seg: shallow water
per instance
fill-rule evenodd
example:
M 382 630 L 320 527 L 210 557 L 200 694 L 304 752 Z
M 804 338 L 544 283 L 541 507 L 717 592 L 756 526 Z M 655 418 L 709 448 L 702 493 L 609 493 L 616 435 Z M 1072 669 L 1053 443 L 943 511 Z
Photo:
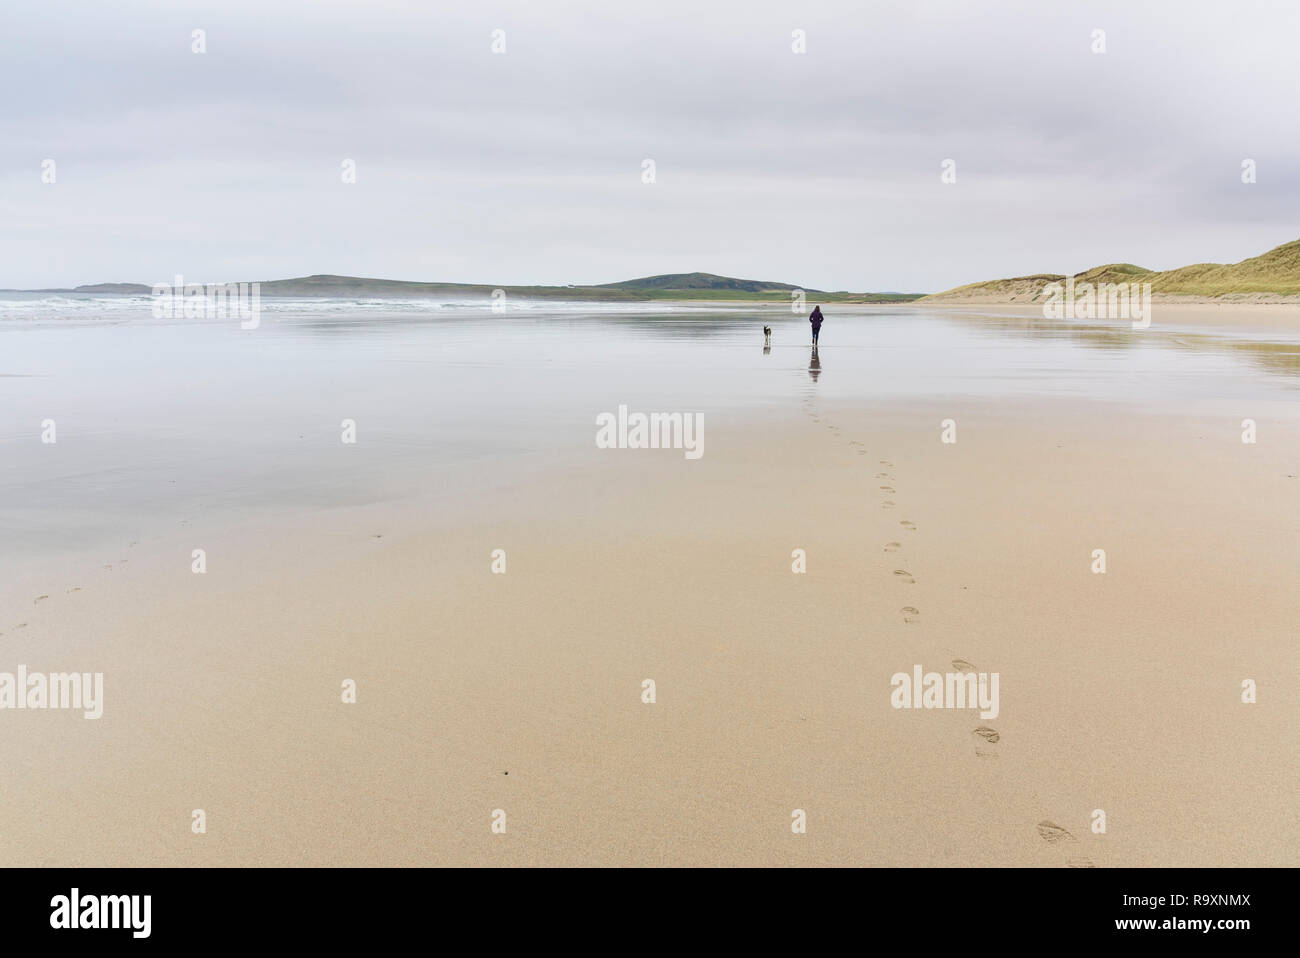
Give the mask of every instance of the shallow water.
M 360 300 L 264 300 L 260 328 L 243 331 L 237 321 L 154 320 L 145 297 L 0 294 L 0 560 L 82 548 L 93 542 L 137 539 L 151 526 L 369 502 L 437 488 L 454 500 L 459 466 L 491 458 L 592 448 L 596 414 L 627 404 L 632 410 L 700 412 L 724 421 L 747 410 L 795 406 L 810 396 L 874 402 L 919 402 L 977 397 L 1026 405 L 1050 397 L 1123 404 L 1149 412 L 1236 417 L 1291 414 L 1300 384 L 1300 343 L 1198 331 L 1132 330 L 1127 324 L 1067 325 L 1023 317 L 987 317 L 888 307 L 831 308 L 814 358 L 806 318 L 777 308 L 667 304 L 513 303 L 501 314 L 479 304 Z M 340 441 L 344 419 L 356 420 L 357 444 Z M 54 420 L 57 443 L 40 441 L 45 420 Z M 762 325 L 773 325 L 772 349 L 763 349 Z

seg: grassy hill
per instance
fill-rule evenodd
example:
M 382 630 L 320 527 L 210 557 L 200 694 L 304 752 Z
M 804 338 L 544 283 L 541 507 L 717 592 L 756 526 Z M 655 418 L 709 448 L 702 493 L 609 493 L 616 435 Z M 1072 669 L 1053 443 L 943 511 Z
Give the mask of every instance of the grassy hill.
M 1279 246 L 1262 255 L 1233 264 L 1197 264 L 1166 271 L 1154 271 L 1130 264 L 1107 264 L 1074 275 L 1075 283 L 1150 283 L 1153 294 L 1190 297 L 1246 299 L 1300 296 L 1300 239 Z M 1057 274 L 1039 274 L 1029 276 L 967 284 L 942 293 L 924 297 L 924 301 L 1039 302 L 1044 298 L 1044 287 L 1051 282 L 1063 282 L 1067 277 Z
M 510 297 L 580 301 L 709 300 L 736 300 L 789 303 L 791 291 L 804 288 L 809 295 L 825 302 L 901 302 L 919 298 L 919 294 L 828 292 L 782 283 L 748 280 L 698 272 L 682 274 L 665 274 L 607 284 L 587 286 L 521 286 L 473 284 L 427 283 L 325 275 L 261 282 L 261 296 L 335 296 L 416 297 L 445 295 L 470 297 L 489 296 L 499 287 Z
M 781 291 L 787 293 L 800 287 L 788 284 L 738 279 L 707 273 L 696 272 L 684 274 L 665 274 L 603 285 L 599 288 L 612 288 L 644 291 L 649 290 L 726 290 L 742 292 L 760 292 Z M 805 289 L 810 293 L 820 293 L 824 291 Z

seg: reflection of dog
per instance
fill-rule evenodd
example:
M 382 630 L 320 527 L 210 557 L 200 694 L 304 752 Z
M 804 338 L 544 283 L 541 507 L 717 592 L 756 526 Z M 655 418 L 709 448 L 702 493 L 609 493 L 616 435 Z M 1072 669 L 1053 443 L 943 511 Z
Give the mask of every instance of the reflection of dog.
M 771 335 L 771 327 L 765 325 L 763 329 L 765 340 L 765 345 L 770 345 Z

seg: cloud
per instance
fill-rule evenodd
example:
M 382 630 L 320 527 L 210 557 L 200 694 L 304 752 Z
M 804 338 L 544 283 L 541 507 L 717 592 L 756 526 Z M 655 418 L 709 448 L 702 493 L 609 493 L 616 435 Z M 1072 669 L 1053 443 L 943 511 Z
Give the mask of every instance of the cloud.
M 112 280 L 152 282 L 176 273 L 219 280 L 326 272 L 501 283 L 602 282 L 651 273 L 699 269 L 826 288 L 933 290 L 997 275 L 1073 270 L 1116 259 L 1160 268 L 1209 259 L 1237 260 L 1293 238 L 1300 135 L 1289 122 L 1297 76 L 1290 45 L 1300 17 L 1290 3 L 1154 2 L 1065 5 L 1036 2 L 754 3 L 301 3 L 137 3 L 102 8 L 57 2 L 16 7 L 0 40 L 0 82 L 11 94 L 0 123 L 0 285 L 29 287 Z M 1258 161 L 1259 183 L 1245 188 L 1238 179 L 1243 157 Z M 57 160 L 57 184 L 40 183 L 42 159 Z M 940 183 L 940 163 L 956 160 L 957 183 Z M 640 182 L 642 159 L 655 159 L 657 183 Z M 207 53 L 190 52 L 193 29 L 206 30 Z M 341 183 L 342 160 L 357 162 L 357 183 Z M 505 30 L 506 54 L 492 54 L 492 30 Z M 807 54 L 791 52 L 793 30 L 805 30 Z M 1093 30 L 1105 30 L 1107 53 L 1093 54 Z

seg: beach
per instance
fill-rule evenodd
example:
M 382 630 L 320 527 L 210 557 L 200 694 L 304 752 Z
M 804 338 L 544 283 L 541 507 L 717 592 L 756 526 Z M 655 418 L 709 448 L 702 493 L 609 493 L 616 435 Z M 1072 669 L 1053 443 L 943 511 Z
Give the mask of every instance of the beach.
M 1293 809 L 1299 670 L 1292 650 L 1300 596 L 1300 418 L 1295 411 L 1294 331 L 1261 339 L 1183 340 L 1158 330 L 1025 331 L 1015 314 L 930 316 L 925 333 L 908 332 L 919 312 L 900 307 L 827 320 L 817 365 L 810 364 L 803 319 L 777 324 L 770 356 L 745 338 L 763 322 L 740 313 L 706 341 L 683 315 L 647 332 L 637 317 L 577 375 L 554 330 L 513 325 L 445 360 L 423 387 L 476 418 L 450 461 L 406 461 L 412 436 L 446 435 L 414 421 L 381 430 L 389 442 L 368 495 L 338 493 L 327 481 L 331 467 L 358 488 L 331 435 L 350 404 L 330 395 L 317 453 L 300 448 L 321 485 L 295 499 L 301 480 L 240 489 L 251 502 L 127 508 L 75 550 L 14 556 L 2 591 L 4 667 L 104 673 L 103 717 L 36 709 L 4 712 L 3 760 L 15 773 L 0 799 L 0 854 L 8 865 L 799 865 L 1116 866 L 1293 864 L 1300 845 Z M 679 449 L 598 448 L 595 416 L 623 401 L 635 408 L 704 410 L 704 454 L 692 460 Z M 968 708 L 894 708 L 891 676 L 922 671 L 999 675 L 997 717 Z M 284 356 L 305 356 L 358 405 L 377 378 L 350 369 L 326 336 L 313 353 L 286 339 Z M 547 365 L 573 389 L 518 422 L 532 390 L 509 388 Z M 983 372 L 932 346 L 960 335 L 1000 358 Z M 355 332 L 368 357 L 391 356 L 377 333 Z M 595 327 L 573 318 L 565 329 L 589 351 Z M 628 358 L 652 338 L 653 364 Z M 26 515 L 31 542 L 50 516 Z M 481 379 L 446 380 L 471 361 Z M 135 481 L 164 489 L 164 468 Z M 222 471 L 216 489 L 251 481 Z M 358 417 L 364 448 L 375 415 Z
M 1266 332 L 1294 336 L 1300 329 L 1300 303 L 1267 301 L 1264 297 L 1258 302 L 1245 301 L 1245 297 L 1214 300 L 1204 297 L 1181 297 L 1153 296 L 1152 301 L 1157 326 L 1191 329 L 1203 329 L 1232 332 Z M 937 308 L 954 315 L 965 313 L 975 315 L 1043 317 L 1043 303 L 1006 302 L 992 297 L 985 299 L 920 301 L 916 308 Z

